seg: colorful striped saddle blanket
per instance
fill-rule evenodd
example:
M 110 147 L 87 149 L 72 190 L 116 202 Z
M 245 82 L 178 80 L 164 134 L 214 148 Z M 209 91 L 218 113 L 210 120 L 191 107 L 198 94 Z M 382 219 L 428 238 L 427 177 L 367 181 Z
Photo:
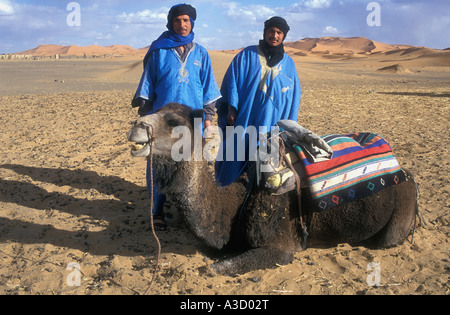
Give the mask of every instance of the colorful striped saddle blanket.
M 361 199 L 372 195 L 389 186 L 398 184 L 405 181 L 406 177 L 386 140 L 380 136 L 372 133 L 357 133 L 348 135 L 330 135 L 322 137 L 333 150 L 333 157 L 327 161 L 315 162 L 311 161 L 300 146 L 295 144 L 294 148 L 303 163 L 309 187 L 318 212 L 323 211 L 344 203 Z

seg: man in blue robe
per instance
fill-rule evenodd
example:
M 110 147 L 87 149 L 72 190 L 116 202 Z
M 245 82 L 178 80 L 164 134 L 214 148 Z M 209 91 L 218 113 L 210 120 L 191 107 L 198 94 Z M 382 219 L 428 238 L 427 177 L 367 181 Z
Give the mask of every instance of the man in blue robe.
M 194 34 L 193 30 L 197 14 L 195 8 L 186 4 L 180 4 L 172 7 L 168 15 L 167 31 L 162 34 L 157 40 L 152 43 L 144 59 L 144 70 L 139 85 L 132 103 L 132 107 L 139 107 L 138 113 L 142 116 L 152 114 L 169 103 L 174 102 L 189 106 L 194 109 L 205 109 L 205 128 L 211 126 L 212 117 L 215 113 L 215 103 L 221 96 L 214 76 L 210 58 L 206 49 L 194 42 Z M 154 185 L 154 203 L 153 207 L 154 225 L 160 230 L 164 230 L 168 227 L 164 221 L 163 207 L 166 200 L 165 195 L 159 193 L 156 185 Z M 147 185 L 150 193 L 150 166 L 148 162 L 147 167 Z
M 280 17 L 273 17 L 265 22 L 264 37 L 257 46 L 248 46 L 234 58 L 226 73 L 222 84 L 221 91 L 223 97 L 218 103 L 218 122 L 223 134 L 222 152 L 218 156 L 215 167 L 217 182 L 223 186 L 231 185 L 246 169 L 251 154 L 251 135 L 239 133 L 235 134 L 227 132 L 227 126 L 242 127 L 246 130 L 253 126 L 258 133 L 261 127 L 265 127 L 268 132 L 279 120 L 288 119 L 297 121 L 301 95 L 300 83 L 294 61 L 285 53 L 283 43 L 290 28 L 285 20 Z M 246 154 L 244 159 L 238 157 L 238 146 L 246 146 Z M 232 141 L 234 137 L 234 150 L 232 154 L 227 153 L 231 148 L 226 143 Z

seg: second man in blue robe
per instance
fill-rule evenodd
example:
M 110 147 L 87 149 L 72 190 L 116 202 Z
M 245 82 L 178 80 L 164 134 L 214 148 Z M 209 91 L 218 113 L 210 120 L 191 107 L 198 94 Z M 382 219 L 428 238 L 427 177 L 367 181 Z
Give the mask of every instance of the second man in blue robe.
M 274 127 L 279 120 L 288 119 L 297 121 L 301 95 L 301 89 L 299 79 L 294 61 L 285 53 L 283 42 L 290 28 L 285 20 L 280 17 L 273 17 L 265 22 L 264 39 L 260 41 L 259 45 L 247 47 L 234 58 L 225 75 L 221 89 L 222 98 L 218 103 L 218 123 L 223 135 L 222 151 L 216 164 L 216 179 L 220 185 L 227 186 L 234 182 L 246 169 L 249 157 L 252 153 L 248 152 L 251 145 L 245 134 L 237 133 L 238 139 L 230 139 L 226 136 L 235 138 L 236 134 L 226 133 L 226 126 L 241 127 L 245 130 L 254 126 L 258 131 L 260 127 L 266 127 L 269 132 L 272 125 Z M 244 145 L 247 152 L 244 160 L 237 158 L 238 145 Z M 234 154 L 227 154 L 227 141 L 234 141 Z

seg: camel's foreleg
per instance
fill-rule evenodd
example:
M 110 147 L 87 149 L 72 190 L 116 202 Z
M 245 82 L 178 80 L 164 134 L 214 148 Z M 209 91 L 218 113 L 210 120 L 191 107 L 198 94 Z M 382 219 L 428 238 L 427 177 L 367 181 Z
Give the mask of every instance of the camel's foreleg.
M 295 253 L 272 248 L 255 248 L 247 251 L 235 257 L 221 261 L 212 265 L 213 270 L 217 273 L 232 276 L 240 274 L 244 274 L 251 271 L 259 269 L 274 268 L 280 265 L 286 265 L 293 261 L 294 255 Z

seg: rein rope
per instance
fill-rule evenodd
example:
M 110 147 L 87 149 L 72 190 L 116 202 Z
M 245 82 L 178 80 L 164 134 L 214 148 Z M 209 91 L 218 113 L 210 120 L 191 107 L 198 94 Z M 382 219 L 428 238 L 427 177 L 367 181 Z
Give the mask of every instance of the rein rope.
M 282 157 L 288 165 L 294 175 L 296 182 L 296 188 L 298 203 L 299 217 L 300 225 L 302 230 L 301 245 L 303 250 L 307 250 L 306 249 L 308 245 L 308 240 L 309 234 L 307 230 L 307 226 L 305 223 L 301 205 L 301 179 L 291 161 L 286 154 L 286 150 L 284 140 L 282 137 L 279 137 L 280 153 Z
M 158 246 L 157 261 L 154 269 L 153 276 L 147 289 L 143 295 L 148 295 L 151 287 L 153 283 L 156 278 L 160 263 L 161 248 L 161 244 L 157 235 L 154 227 L 153 216 L 152 210 L 154 201 L 153 190 L 153 144 L 154 142 L 152 134 L 152 129 L 150 125 L 146 125 L 147 129 L 147 134 L 149 139 L 148 144 L 150 147 L 150 153 L 148 157 L 149 162 L 150 176 L 150 223 L 153 235 L 155 239 Z

